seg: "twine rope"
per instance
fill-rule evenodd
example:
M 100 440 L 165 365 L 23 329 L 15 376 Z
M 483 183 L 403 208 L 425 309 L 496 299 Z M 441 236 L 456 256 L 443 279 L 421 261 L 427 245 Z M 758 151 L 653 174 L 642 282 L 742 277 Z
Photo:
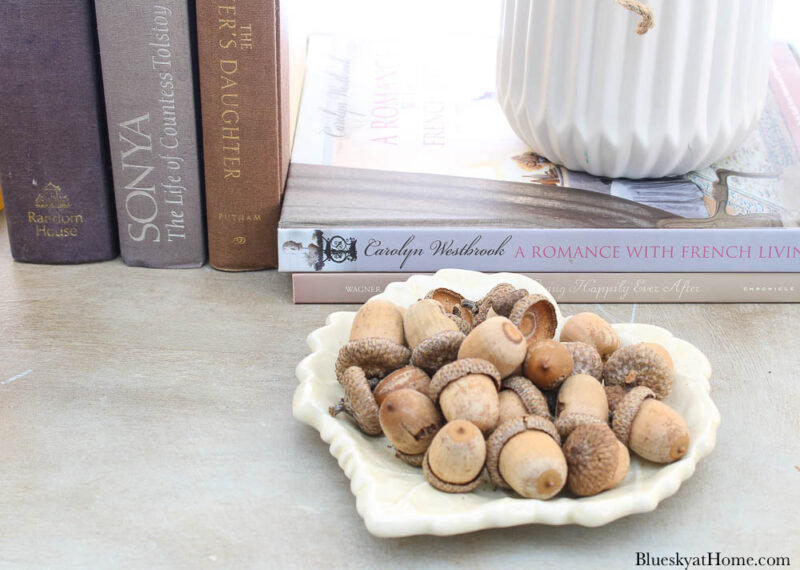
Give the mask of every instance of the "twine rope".
M 639 0 L 617 0 L 617 3 L 623 7 L 639 15 L 641 19 L 636 30 L 637 34 L 642 35 L 648 32 L 655 24 L 653 9 L 643 3 Z

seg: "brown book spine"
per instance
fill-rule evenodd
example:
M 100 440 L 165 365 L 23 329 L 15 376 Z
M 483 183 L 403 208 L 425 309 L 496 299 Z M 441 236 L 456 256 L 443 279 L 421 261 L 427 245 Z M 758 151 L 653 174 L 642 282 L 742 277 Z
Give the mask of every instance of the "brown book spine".
M 280 211 L 280 201 L 288 164 L 288 122 L 285 109 L 289 102 L 284 85 L 288 79 L 288 70 L 279 63 L 286 57 L 285 34 L 281 33 L 278 0 L 198 0 L 196 9 L 205 173 L 207 221 L 210 265 L 217 269 L 239 271 L 269 268 L 277 265 L 277 223 Z

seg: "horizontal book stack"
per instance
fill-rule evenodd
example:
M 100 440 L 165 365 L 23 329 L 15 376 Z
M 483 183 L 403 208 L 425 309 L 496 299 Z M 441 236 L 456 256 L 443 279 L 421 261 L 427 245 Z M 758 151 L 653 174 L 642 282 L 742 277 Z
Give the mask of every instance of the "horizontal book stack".
M 594 292 L 581 293 L 579 283 L 592 281 L 604 292 L 639 282 L 642 287 L 606 300 L 639 302 L 680 301 L 790 301 L 799 300 L 800 240 L 796 191 L 800 166 L 800 128 L 792 118 L 800 100 L 800 67 L 786 44 L 775 45 L 767 106 L 758 128 L 736 154 L 706 170 L 667 180 L 614 180 L 597 178 L 557 166 L 527 149 L 508 127 L 494 96 L 493 40 L 428 44 L 418 42 L 352 41 L 316 36 L 309 44 L 305 82 L 285 199 L 279 227 L 280 270 L 295 273 L 296 302 L 362 302 L 387 282 L 415 272 L 431 272 L 444 267 L 533 273 L 550 282 L 562 301 L 587 301 Z M 678 298 L 670 293 L 687 282 L 694 283 Z

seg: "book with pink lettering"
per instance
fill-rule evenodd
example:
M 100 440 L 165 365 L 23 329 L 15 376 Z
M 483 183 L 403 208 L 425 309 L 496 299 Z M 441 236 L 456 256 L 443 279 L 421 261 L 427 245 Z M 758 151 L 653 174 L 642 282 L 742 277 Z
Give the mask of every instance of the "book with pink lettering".
M 511 130 L 497 102 L 494 83 L 495 38 L 468 41 L 451 38 L 407 41 L 345 40 L 323 35 L 310 39 L 304 87 L 279 230 L 279 270 L 289 272 L 427 272 L 447 266 L 486 271 L 547 272 L 797 272 L 800 268 L 800 68 L 788 44 L 775 44 L 767 105 L 756 130 L 735 154 L 705 170 L 675 178 L 654 180 L 623 180 L 599 178 L 560 167 L 531 151 Z

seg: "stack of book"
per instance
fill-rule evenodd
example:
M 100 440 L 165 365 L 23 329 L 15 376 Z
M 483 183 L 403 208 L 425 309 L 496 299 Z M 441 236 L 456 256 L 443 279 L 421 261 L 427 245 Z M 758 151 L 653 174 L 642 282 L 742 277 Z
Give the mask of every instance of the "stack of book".
M 15 260 L 39 263 L 77 263 L 112 259 L 120 252 L 127 265 L 166 268 L 199 267 L 208 259 L 214 268 L 235 271 L 277 266 L 276 226 L 289 155 L 287 50 L 277 0 L 226 3 L 185 0 L 142 1 L 84 0 L 56 3 L 49 0 L 7 0 L 0 9 L 0 111 L 0 176 L 5 196 L 9 238 Z
M 444 267 L 529 273 L 544 284 L 562 302 L 647 302 L 800 301 L 800 120 L 800 65 L 787 44 L 775 44 L 766 108 L 754 133 L 734 155 L 704 170 L 665 180 L 612 180 L 569 171 L 530 151 L 511 131 L 497 103 L 494 82 L 494 39 L 462 41 L 453 38 L 430 42 L 355 41 L 321 36 L 310 39 L 306 67 L 306 76 L 279 230 L 279 270 L 293 273 L 295 302 L 360 302 L 413 272 L 431 272 Z

